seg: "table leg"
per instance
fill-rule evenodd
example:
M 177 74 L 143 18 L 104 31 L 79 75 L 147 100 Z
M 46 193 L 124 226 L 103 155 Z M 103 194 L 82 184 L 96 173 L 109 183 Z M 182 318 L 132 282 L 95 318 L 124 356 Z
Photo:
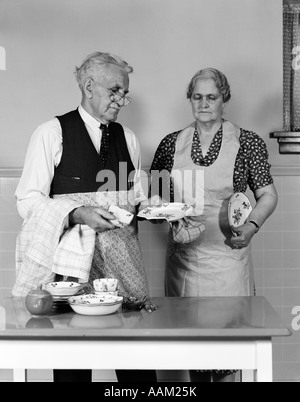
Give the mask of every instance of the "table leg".
M 13 372 L 13 381 L 16 382 L 27 382 L 27 370 L 25 369 L 14 369 Z
M 255 378 L 256 382 L 272 382 L 273 380 L 273 376 L 272 353 L 272 341 L 270 340 L 268 341 L 258 341 L 257 344 L 257 369 L 255 373 Z
M 243 370 L 241 374 L 241 382 L 251 383 L 255 382 L 255 380 L 254 371 L 252 370 Z

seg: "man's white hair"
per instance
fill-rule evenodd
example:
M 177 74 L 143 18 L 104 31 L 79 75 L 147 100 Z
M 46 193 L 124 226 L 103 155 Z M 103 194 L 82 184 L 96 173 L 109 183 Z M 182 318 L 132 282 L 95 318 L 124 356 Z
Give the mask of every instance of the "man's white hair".
M 101 70 L 101 67 L 105 67 L 111 64 L 116 65 L 122 68 L 129 74 L 133 72 L 133 68 L 129 64 L 123 60 L 118 56 L 109 53 L 101 52 L 96 52 L 87 56 L 83 62 L 80 67 L 76 67 L 74 72 L 79 86 L 82 91 L 83 85 L 86 79 L 90 77 L 93 78 L 97 78 Z

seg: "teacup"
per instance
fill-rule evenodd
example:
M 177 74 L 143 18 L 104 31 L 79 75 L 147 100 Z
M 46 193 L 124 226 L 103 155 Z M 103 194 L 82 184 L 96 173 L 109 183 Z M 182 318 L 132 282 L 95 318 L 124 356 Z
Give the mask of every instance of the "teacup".
M 100 279 L 96 279 L 93 281 L 94 289 L 98 292 L 113 292 L 117 291 L 118 287 L 118 281 L 117 279 L 109 278 L 102 278 Z
M 117 291 L 112 292 L 106 291 L 103 292 L 95 290 L 95 294 L 100 297 L 107 296 L 118 296 L 119 294 L 119 292 Z

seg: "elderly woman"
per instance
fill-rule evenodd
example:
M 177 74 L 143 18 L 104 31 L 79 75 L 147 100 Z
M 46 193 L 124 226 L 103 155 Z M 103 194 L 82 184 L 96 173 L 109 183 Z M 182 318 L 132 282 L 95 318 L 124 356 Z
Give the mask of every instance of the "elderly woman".
M 193 205 L 201 204 L 201 200 L 197 200 L 188 187 L 182 192 L 182 178 L 184 173 L 201 171 L 204 176 L 204 205 L 203 214 L 192 218 L 193 221 L 202 222 L 206 228 L 197 239 L 188 243 L 178 243 L 174 237 L 174 229 L 169 232 L 166 272 L 166 295 L 172 297 L 249 296 L 254 294 L 253 272 L 250 243 L 253 237 L 276 208 L 277 202 L 277 194 L 270 172 L 267 149 L 264 142 L 256 133 L 238 127 L 222 118 L 225 106 L 231 98 L 230 87 L 224 74 L 212 67 L 197 72 L 188 86 L 187 97 L 190 101 L 195 121 L 185 129 L 171 134 L 164 138 L 157 151 L 150 171 L 168 171 L 171 177 L 170 188 L 171 201 L 184 202 Z M 237 192 L 246 192 L 248 184 L 255 196 L 257 203 L 245 224 L 235 229 L 230 227 L 227 211 L 230 197 Z M 218 372 L 191 372 L 191 380 L 196 381 L 210 381 L 212 376 L 214 381 L 234 381 L 234 373 L 227 371 Z

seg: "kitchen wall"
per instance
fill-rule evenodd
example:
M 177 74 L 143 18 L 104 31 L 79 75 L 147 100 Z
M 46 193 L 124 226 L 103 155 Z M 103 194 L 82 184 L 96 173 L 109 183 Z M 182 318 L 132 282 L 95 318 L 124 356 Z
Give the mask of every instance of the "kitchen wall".
M 226 110 L 227 118 L 238 123 L 243 127 L 257 131 L 267 142 L 274 175 L 280 198 L 278 209 L 256 237 L 253 243 L 256 282 L 258 294 L 266 296 L 277 310 L 286 324 L 291 326 L 293 306 L 300 305 L 300 174 L 298 155 L 279 155 L 277 141 L 269 139 L 269 132 L 282 129 L 282 0 L 43 0 L 0 0 L 0 47 L 5 50 L 6 64 L 0 63 L 0 296 L 9 295 L 15 278 L 14 252 L 16 235 L 22 223 L 17 214 L 13 195 L 19 178 L 30 136 L 38 124 L 78 106 L 80 96 L 72 72 L 87 54 L 97 50 L 111 51 L 122 56 L 136 68 L 131 78 L 131 94 L 134 101 L 120 116 L 120 121 L 132 129 L 139 137 L 142 148 L 144 166 L 149 166 L 155 150 L 162 137 L 168 133 L 186 126 L 192 120 L 190 108 L 185 98 L 185 90 L 191 76 L 201 67 L 216 66 L 227 75 L 232 88 L 233 97 Z M 163 295 L 163 283 L 166 227 L 142 223 L 140 227 L 140 237 L 153 297 Z M 300 381 L 300 331 L 296 331 L 291 338 L 276 340 L 274 347 L 274 371 L 276 381 Z M 11 380 L 11 371 L 0 371 L 0 380 Z M 32 373 L 34 379 L 50 378 L 50 373 Z M 98 379 L 110 378 L 114 373 L 98 373 Z M 161 372 L 161 379 L 167 374 Z
M 0 0 L 0 46 L 6 50 L 6 70 L 0 70 L 0 122 L 1 126 L 0 145 L 0 167 L 22 167 L 27 146 L 32 132 L 41 123 L 77 107 L 80 101 L 80 95 L 73 73 L 75 66 L 80 64 L 86 55 L 97 50 L 109 51 L 120 55 L 134 67 L 135 71 L 131 77 L 130 93 L 133 99 L 132 104 L 121 112 L 120 121 L 134 131 L 139 137 L 143 153 L 143 165 L 149 166 L 158 143 L 164 135 L 187 126 L 192 120 L 190 106 L 185 96 L 187 86 L 192 76 L 201 68 L 212 66 L 220 69 L 227 75 L 232 89 L 232 99 L 226 110 L 226 117 L 244 127 L 258 132 L 265 138 L 272 153 L 273 163 L 277 165 L 298 165 L 298 158 L 291 156 L 288 160 L 278 154 L 276 141 L 269 139 L 269 131 L 282 129 L 282 73 L 282 0 L 72 0 Z

